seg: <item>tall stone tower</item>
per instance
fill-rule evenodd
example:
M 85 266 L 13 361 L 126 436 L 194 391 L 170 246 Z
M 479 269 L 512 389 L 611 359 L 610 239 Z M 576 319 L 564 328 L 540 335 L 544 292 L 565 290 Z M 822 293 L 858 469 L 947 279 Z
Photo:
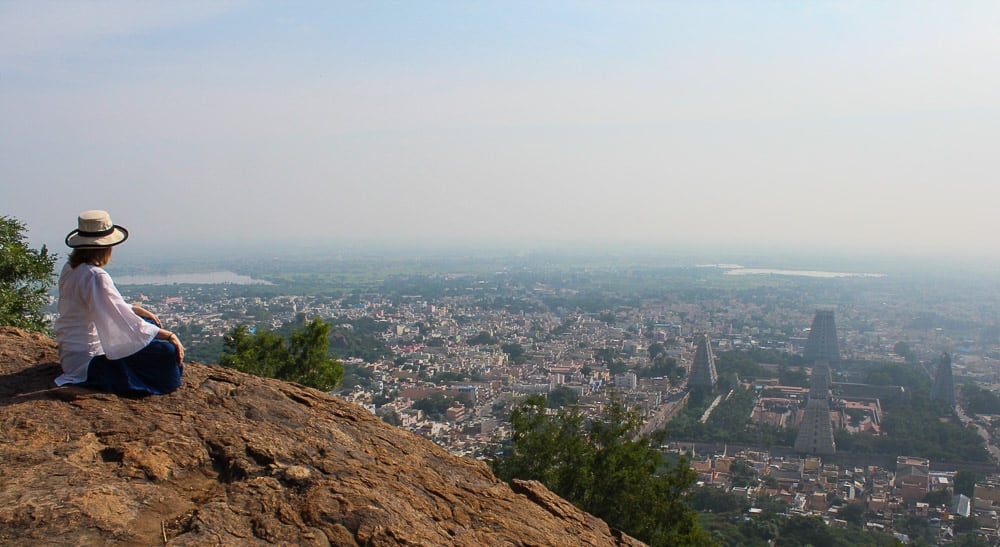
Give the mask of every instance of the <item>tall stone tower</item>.
M 830 368 L 826 361 L 817 361 L 812 368 L 810 379 L 810 398 L 828 398 L 832 387 L 832 376 Z
M 794 448 L 798 452 L 806 454 L 823 455 L 832 455 L 836 453 L 833 429 L 830 415 L 829 398 L 814 398 L 810 397 L 796 439 Z
M 703 334 L 699 337 L 688 385 L 691 387 L 701 387 L 711 389 L 717 384 L 718 376 L 715 364 L 714 356 L 711 349 L 711 344 L 708 336 Z
M 824 361 L 831 363 L 839 363 L 839 350 L 833 310 L 816 310 L 805 348 L 804 356 L 807 362 Z
M 943 353 L 940 358 L 937 367 L 934 380 L 930 395 L 931 399 L 945 401 L 950 407 L 954 407 L 956 403 L 951 359 L 948 353 Z
M 819 455 L 834 455 L 836 451 L 833 428 L 830 413 L 830 398 L 831 376 L 830 369 L 826 361 L 818 361 L 812 370 L 810 394 L 804 414 L 795 442 L 795 450 L 800 453 Z

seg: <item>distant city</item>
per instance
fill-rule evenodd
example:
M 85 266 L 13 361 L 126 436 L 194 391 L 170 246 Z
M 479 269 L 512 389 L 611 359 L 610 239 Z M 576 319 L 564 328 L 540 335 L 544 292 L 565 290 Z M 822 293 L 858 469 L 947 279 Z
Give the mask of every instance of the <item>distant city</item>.
M 780 500 L 784 514 L 818 515 L 831 525 L 855 519 L 850 504 L 864 504 L 864 529 L 909 541 L 941 542 L 965 532 L 991 544 L 1000 540 L 997 422 L 981 401 L 1000 387 L 1000 292 L 994 278 L 943 270 L 900 268 L 895 271 L 746 267 L 731 263 L 657 265 L 651 261 L 468 257 L 443 260 L 324 259 L 221 263 L 206 267 L 207 274 L 179 272 L 154 277 L 126 262 L 116 276 L 125 297 L 143 301 L 183 336 L 192 360 L 216 364 L 224 335 L 238 325 L 279 331 L 318 317 L 334 325 L 331 347 L 345 365 L 346 375 L 338 393 L 398 426 L 417 432 L 459 455 L 487 460 L 509 432 L 508 413 L 528 395 L 546 395 L 554 413 L 559 407 L 597 413 L 614 393 L 642 410 L 646 433 L 667 429 L 666 452 L 688 455 L 701 485 L 746 501 L 750 512 L 760 499 Z M 917 440 L 906 420 L 921 419 L 921 408 L 934 415 L 944 442 Z

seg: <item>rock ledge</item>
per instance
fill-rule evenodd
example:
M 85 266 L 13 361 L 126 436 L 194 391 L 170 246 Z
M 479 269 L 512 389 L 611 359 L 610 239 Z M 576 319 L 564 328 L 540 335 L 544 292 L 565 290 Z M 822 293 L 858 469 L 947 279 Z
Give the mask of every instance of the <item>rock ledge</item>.
M 169 396 L 129 399 L 73 387 L 55 388 L 51 381 L 59 372 L 55 344 L 50 338 L 9 327 L 0 327 L 0 496 L 0 544 L 88 545 L 99 544 L 152 545 L 517 545 L 642 545 L 555 495 L 536 482 L 516 482 L 513 489 L 495 477 L 484 463 L 455 457 L 421 437 L 387 425 L 358 406 L 302 386 L 193 363 L 185 364 L 185 386 Z

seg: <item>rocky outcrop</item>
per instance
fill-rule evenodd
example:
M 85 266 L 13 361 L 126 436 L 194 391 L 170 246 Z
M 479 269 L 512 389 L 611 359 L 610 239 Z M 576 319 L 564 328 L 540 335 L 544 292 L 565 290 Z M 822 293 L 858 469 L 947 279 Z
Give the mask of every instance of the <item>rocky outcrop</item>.
M 479 461 L 454 457 L 420 436 L 386 425 L 362 408 L 312 389 L 211 366 L 186 363 L 183 388 L 167 396 L 128 398 L 90 391 L 75 386 L 56 388 L 51 381 L 59 372 L 54 342 L 40 335 L 0 326 L 0 544 L 91 545 L 95 544 L 166 545 L 639 545 L 637 541 L 609 529 L 603 521 L 581 511 L 535 482 L 502 483 Z

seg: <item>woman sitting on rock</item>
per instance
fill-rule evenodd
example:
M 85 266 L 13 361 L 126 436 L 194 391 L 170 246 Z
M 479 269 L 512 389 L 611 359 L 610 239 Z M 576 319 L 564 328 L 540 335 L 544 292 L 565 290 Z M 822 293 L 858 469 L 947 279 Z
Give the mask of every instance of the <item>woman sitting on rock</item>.
M 73 249 L 60 275 L 58 307 L 59 317 L 54 323 L 63 374 L 54 379 L 57 385 L 80 384 L 104 391 L 121 394 L 167 394 L 180 387 L 184 349 L 176 335 L 162 327 L 156 315 L 137 305 L 128 305 L 103 267 L 110 261 L 113 247 L 128 239 L 128 230 L 113 224 L 108 212 L 95 210 L 80 213 L 77 227 L 66 238 L 66 244 Z

